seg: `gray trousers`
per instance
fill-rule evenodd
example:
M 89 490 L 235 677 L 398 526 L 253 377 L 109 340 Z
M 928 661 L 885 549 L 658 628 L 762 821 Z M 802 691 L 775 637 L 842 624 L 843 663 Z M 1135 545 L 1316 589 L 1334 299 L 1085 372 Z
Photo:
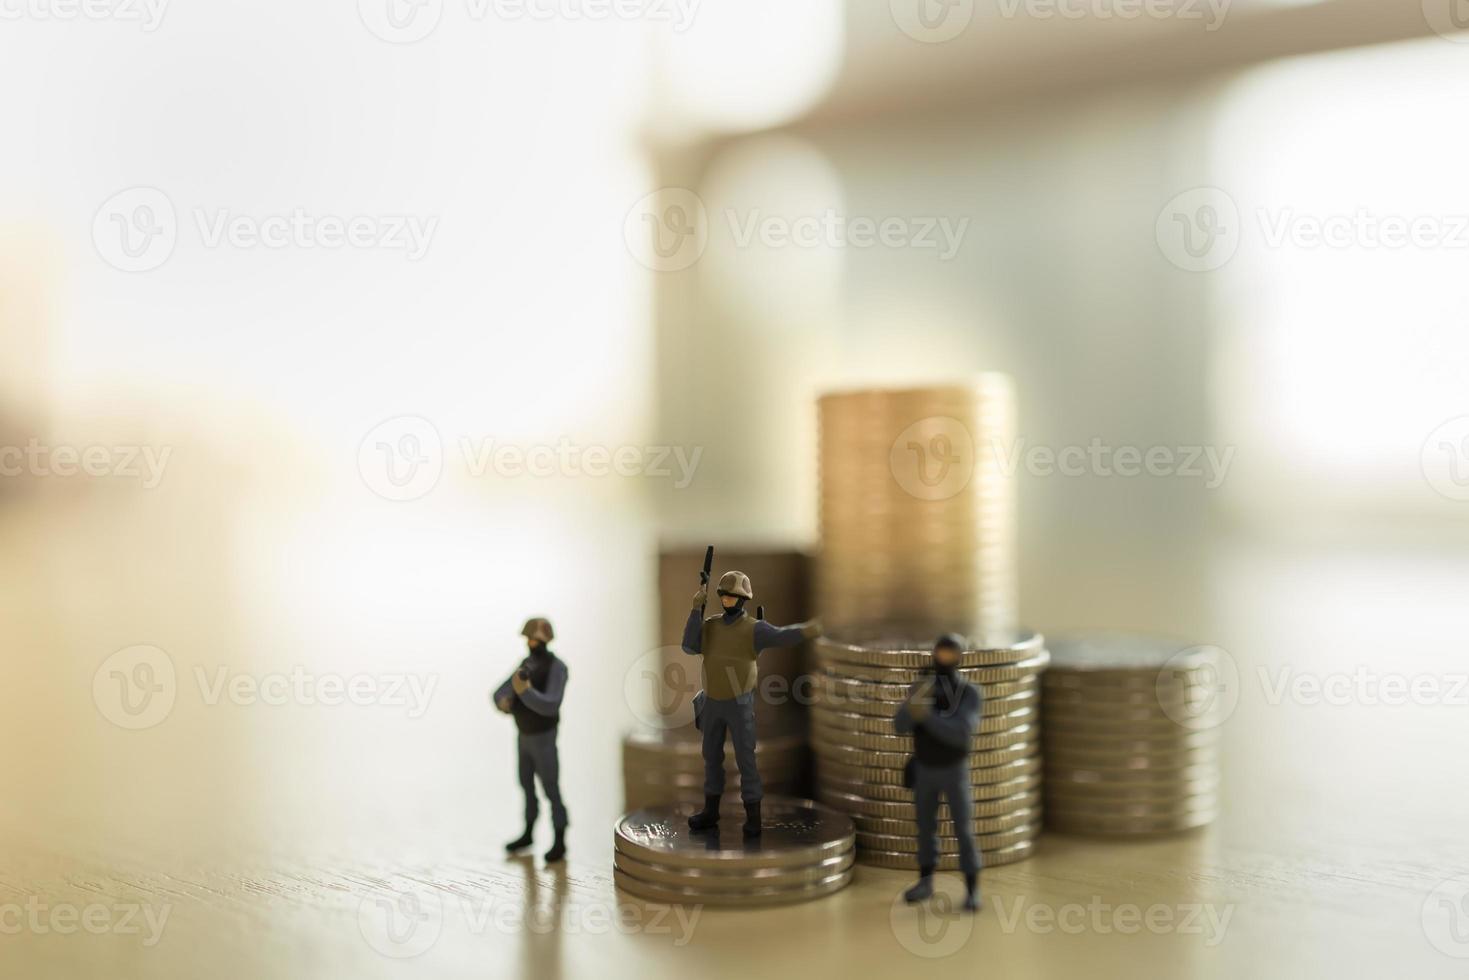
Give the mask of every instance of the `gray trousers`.
M 958 841 L 961 868 L 965 874 L 977 874 L 983 866 L 973 838 L 973 800 L 968 764 L 966 760 L 950 766 L 930 767 L 916 763 L 914 792 L 918 833 L 918 863 L 920 868 L 932 868 L 937 864 L 938 852 L 936 836 L 940 795 L 946 798 Z
M 763 789 L 756 762 L 756 737 L 753 691 L 730 700 L 705 699 L 700 716 L 705 777 L 704 791 L 707 796 L 722 795 L 725 786 L 724 745 L 727 732 L 733 744 L 741 781 L 741 798 L 745 803 L 758 802 L 763 798 Z
M 527 828 L 533 825 L 538 815 L 538 805 L 535 789 L 535 779 L 539 778 L 542 789 L 550 804 L 553 829 L 559 830 L 567 826 L 567 815 L 559 789 L 559 761 L 556 743 L 557 730 L 553 728 L 549 731 L 537 734 L 519 734 L 518 741 L 519 778 L 525 799 L 525 819 Z

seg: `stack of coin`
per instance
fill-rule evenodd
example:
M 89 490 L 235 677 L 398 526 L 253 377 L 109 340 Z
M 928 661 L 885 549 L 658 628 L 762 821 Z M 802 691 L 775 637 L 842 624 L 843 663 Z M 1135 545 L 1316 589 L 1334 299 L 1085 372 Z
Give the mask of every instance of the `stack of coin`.
M 824 637 L 815 644 L 819 666 L 810 740 L 816 756 L 817 799 L 851 816 L 858 829 L 859 862 L 911 870 L 916 864 L 916 819 L 912 791 L 903 787 L 904 766 L 914 750 L 912 736 L 896 734 L 892 718 L 932 659 L 928 643 L 865 642 L 858 645 Z M 980 688 L 983 702 L 981 725 L 972 742 L 970 764 L 974 806 L 973 834 L 987 866 L 1009 863 L 1029 856 L 1041 824 L 1041 762 L 1039 731 L 1039 679 L 1049 660 L 1041 635 L 1032 633 L 987 639 L 962 654 L 960 673 Z M 946 803 L 939 813 L 940 870 L 958 868 L 957 841 Z
M 1012 384 L 1005 375 L 985 374 L 968 383 L 900 390 L 867 389 L 824 395 L 819 401 L 819 522 L 821 549 L 817 565 L 815 606 L 829 630 L 841 635 L 925 636 L 931 631 L 1013 631 L 1018 624 L 1013 469 L 1007 465 L 1016 427 Z
M 1212 821 L 1219 810 L 1218 715 L 1214 686 L 1217 666 L 1211 649 L 1150 637 L 1105 634 L 1057 639 L 1051 645 L 1053 660 L 1043 684 L 1046 827 L 1063 832 L 1105 835 L 1153 835 L 1197 828 Z
M 626 807 L 631 810 L 662 803 L 686 802 L 703 804 L 704 769 L 699 732 L 633 732 L 623 738 L 623 767 Z M 808 750 L 804 734 L 757 739 L 756 755 L 764 793 L 802 796 L 807 786 Z M 724 764 L 726 775 L 724 798 L 738 802 L 741 783 L 732 745 L 726 741 Z
M 659 903 L 731 906 L 762 906 L 797 902 L 828 895 L 846 886 L 852 880 L 855 832 L 851 821 L 842 814 L 810 801 L 767 796 L 763 803 L 763 832 L 759 838 L 747 839 L 742 836 L 743 811 L 735 807 L 721 810 L 722 818 L 715 828 L 695 832 L 688 827 L 687 818 L 699 808 L 693 804 L 672 804 L 639 809 L 623 817 L 615 826 L 614 879 L 616 886 L 630 895 Z

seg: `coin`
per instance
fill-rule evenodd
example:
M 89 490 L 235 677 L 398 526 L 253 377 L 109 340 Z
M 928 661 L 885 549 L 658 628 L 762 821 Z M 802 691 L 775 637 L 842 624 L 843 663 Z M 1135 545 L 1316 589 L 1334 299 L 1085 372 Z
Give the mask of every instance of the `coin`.
M 685 803 L 653 807 L 626 814 L 615 826 L 615 845 L 617 850 L 645 863 L 671 867 L 728 868 L 772 868 L 813 864 L 846 850 L 854 840 L 855 829 L 848 817 L 814 802 L 767 796 L 763 802 L 762 836 L 744 840 L 738 821 L 723 821 L 706 832 L 689 829 L 687 819 L 697 808 Z
M 1093 769 L 1106 770 L 1176 769 L 1199 765 L 1216 765 L 1218 752 L 1214 746 L 1186 748 L 1170 752 L 1157 751 L 1137 753 L 1097 752 L 1085 752 L 1066 750 L 1048 746 L 1045 751 L 1047 765 L 1059 771 L 1064 769 L 1083 770 Z
M 1187 781 L 1167 783 L 1123 782 L 1097 783 L 1073 783 L 1048 777 L 1044 787 L 1048 805 L 1064 806 L 1068 800 L 1083 805 L 1101 799 L 1140 801 L 1165 801 L 1217 791 L 1221 779 L 1216 771 L 1209 776 Z
M 891 852 L 901 852 L 916 851 L 918 846 L 917 835 L 874 834 L 857 831 L 857 845 L 860 850 L 873 850 Z M 1040 823 L 1029 823 L 1003 831 L 974 837 L 976 848 L 991 850 L 1034 839 L 1040 832 Z M 958 849 L 958 838 L 953 836 L 936 835 L 936 843 L 939 853 L 955 853 Z
M 1155 674 L 1164 668 L 1179 669 L 1207 668 L 1215 662 L 1215 654 L 1208 648 L 1170 638 L 1141 635 L 1099 633 L 1084 635 L 1064 635 L 1052 638 L 1049 645 L 1057 671 L 1065 673 L 1085 673 L 1089 677 L 1106 677 L 1125 678 L 1148 672 Z
M 909 752 L 888 752 L 864 749 L 856 749 L 831 744 L 813 737 L 812 748 L 818 760 L 818 772 L 822 766 L 829 764 L 851 768 L 886 768 L 901 771 L 911 756 Z M 1039 744 L 1033 741 L 1020 741 L 1003 748 L 968 754 L 969 769 L 987 768 L 1039 755 Z
M 830 641 L 816 644 L 818 661 L 835 665 L 853 665 L 883 668 L 920 669 L 931 667 L 932 651 L 916 650 L 881 636 L 860 638 L 850 636 L 847 642 Z M 1029 659 L 1044 649 L 1044 638 L 1039 634 L 1025 630 L 1002 638 L 997 636 L 988 638 L 990 645 L 978 645 L 961 653 L 959 666 L 966 668 L 1007 665 Z M 969 638 L 977 644 L 984 644 L 987 638 L 982 635 Z
M 811 865 L 790 868 L 719 870 L 663 866 L 640 861 L 625 854 L 614 852 L 614 867 L 646 883 L 705 892 L 745 892 L 767 888 L 783 888 L 816 884 L 848 870 L 855 861 L 855 848 Z
M 1130 785 L 1146 785 L 1171 786 L 1186 782 L 1208 779 L 1217 776 L 1217 767 L 1212 765 L 1195 765 L 1173 769 L 1128 769 L 1078 768 L 1048 765 L 1046 771 L 1048 784 L 1055 785 L 1073 784 L 1090 786 L 1123 783 Z
M 811 718 L 813 724 L 821 724 L 849 731 L 861 731 L 879 734 L 894 734 L 893 721 L 897 705 L 884 704 L 882 713 L 874 714 L 840 710 L 820 703 L 812 705 Z M 1032 695 L 983 700 L 981 722 L 990 724 L 989 732 L 1007 730 L 1021 724 L 1034 723 L 1040 715 L 1037 710 L 1038 698 Z
M 990 818 L 975 818 L 970 821 L 970 833 L 975 834 L 990 834 L 1028 825 L 1038 825 L 1041 820 L 1041 811 L 1037 808 L 1020 808 L 1002 816 Z M 918 833 L 917 821 L 912 813 L 908 817 L 900 819 L 871 817 L 858 814 L 851 815 L 860 839 L 862 834 L 881 834 L 912 837 Z M 940 818 L 937 822 L 937 835 L 945 837 L 955 837 L 955 824 L 951 818 Z
M 1084 801 L 1070 800 L 1055 800 L 1051 812 L 1064 816 L 1077 817 L 1094 816 L 1110 818 L 1164 818 L 1193 813 L 1218 811 L 1220 801 L 1217 793 L 1208 792 L 1200 794 L 1163 800 L 1138 800 L 1098 798 Z
M 828 789 L 818 790 L 818 797 L 822 803 L 847 814 L 855 820 L 860 817 L 907 821 L 915 820 L 915 811 L 911 796 L 905 801 L 875 799 L 860 794 Z M 1029 783 L 1022 781 L 1016 793 L 972 801 L 973 815 L 979 819 L 1002 818 L 1014 813 L 1039 811 L 1041 797 L 1038 788 L 1038 781 L 1033 777 L 1027 777 Z M 939 811 L 940 815 L 947 814 L 947 803 L 941 801 Z
M 757 887 L 745 892 L 711 891 L 657 884 L 640 879 L 614 865 L 613 874 L 615 886 L 628 894 L 649 901 L 667 904 L 713 905 L 739 907 L 776 905 L 805 901 L 832 894 L 850 883 L 854 874 L 851 869 L 809 884 L 771 888 Z
M 1042 741 L 1047 750 L 1086 752 L 1125 754 L 1144 754 L 1216 746 L 1220 742 L 1218 728 L 1195 731 L 1183 730 L 1165 735 L 1139 736 L 1128 732 L 1110 733 L 1083 733 L 1053 729 L 1048 726 L 1042 729 Z
M 842 710 L 862 710 L 857 706 L 891 702 L 888 712 L 896 711 L 896 704 L 907 700 L 912 683 L 878 683 L 848 678 L 825 672 L 812 674 L 816 703 Z M 981 685 L 982 699 L 999 698 L 1023 692 L 1039 691 L 1038 676 L 1032 675 L 1009 681 L 988 682 Z
M 1059 814 L 1055 816 L 1047 815 L 1046 825 L 1048 829 L 1066 833 L 1108 835 L 1151 834 L 1176 832 L 1193 829 L 1207 825 L 1217 818 L 1217 810 L 1205 810 L 1164 817 L 1111 817 L 1091 814 L 1085 815 Z
M 818 781 L 818 795 L 833 794 L 855 797 L 876 803 L 897 803 L 911 807 L 913 800 L 913 791 L 902 786 L 900 780 L 889 784 L 876 784 L 850 780 L 829 775 Z M 1031 760 L 1032 768 L 1013 777 L 984 783 L 971 780 L 971 788 L 977 809 L 981 802 L 1008 800 L 1019 794 L 1031 792 L 1041 786 L 1040 759 Z
M 899 767 L 872 767 L 852 766 L 828 760 L 818 760 L 817 771 L 819 783 L 823 785 L 839 783 L 901 787 L 903 779 L 903 769 Z M 1001 764 L 969 769 L 971 785 L 1005 782 L 1018 776 L 1039 772 L 1043 762 L 1039 755 L 1031 755 Z
M 912 753 L 914 749 L 913 735 L 881 734 L 849 731 L 819 723 L 813 723 L 811 735 L 812 744 L 819 742 L 831 745 L 853 748 Z M 990 734 L 977 733 L 970 738 L 970 749 L 977 752 L 1008 747 L 1018 743 L 1036 740 L 1039 733 L 1035 725 L 1023 724 L 1002 732 Z
M 875 667 L 822 660 L 823 666 L 818 670 L 829 677 L 851 680 L 861 680 L 884 686 L 893 685 L 910 686 L 922 678 L 933 676 L 931 669 Z M 957 671 L 966 681 L 977 684 L 1011 682 L 1036 675 L 1051 663 L 1048 651 L 1041 649 L 1025 659 L 1006 664 L 986 667 L 961 668 Z M 818 640 L 818 658 L 823 642 Z
M 916 870 L 916 853 L 911 852 L 864 849 L 858 853 L 858 864 L 901 870 Z M 981 867 L 996 867 L 1020 861 L 1031 856 L 1037 843 L 1033 840 L 1013 844 L 1007 847 L 981 851 Z M 934 866 L 937 871 L 960 871 L 959 856 L 955 853 L 940 853 Z

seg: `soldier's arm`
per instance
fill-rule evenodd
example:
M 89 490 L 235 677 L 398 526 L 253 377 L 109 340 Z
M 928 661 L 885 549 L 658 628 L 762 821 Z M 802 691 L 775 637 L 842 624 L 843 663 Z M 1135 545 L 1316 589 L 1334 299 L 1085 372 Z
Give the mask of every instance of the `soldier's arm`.
M 549 716 L 557 712 L 564 696 L 564 691 L 569 672 L 564 663 L 558 660 L 553 665 L 549 673 L 545 691 L 538 691 L 532 686 L 519 694 L 520 700 L 536 713 Z
M 682 640 L 682 649 L 687 655 L 701 655 L 702 631 L 701 611 L 698 607 L 691 610 L 684 629 Z
M 918 694 L 922 681 L 911 685 L 907 696 L 896 711 L 893 720 L 895 731 L 899 734 L 911 734 L 917 726 L 917 722 L 914 718 L 911 709 L 912 699 Z
M 764 620 L 758 620 L 754 627 L 754 645 L 757 652 L 769 648 L 791 647 L 805 640 L 820 635 L 820 624 L 815 621 L 795 624 L 784 627 L 777 627 Z
M 504 683 L 494 692 L 493 701 L 497 704 L 503 700 L 514 696 L 512 684 L 512 677 L 506 679 Z
M 965 688 L 964 694 L 956 710 L 946 712 L 932 711 L 922 723 L 927 733 L 956 748 L 968 748 L 980 721 L 981 707 L 979 695 L 972 684 Z

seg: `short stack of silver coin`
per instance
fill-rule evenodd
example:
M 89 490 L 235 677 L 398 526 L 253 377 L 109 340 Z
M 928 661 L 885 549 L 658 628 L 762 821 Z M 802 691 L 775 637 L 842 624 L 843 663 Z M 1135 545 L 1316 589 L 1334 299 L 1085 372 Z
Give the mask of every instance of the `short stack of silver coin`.
M 657 804 L 683 802 L 703 804 L 704 766 L 699 732 L 639 732 L 627 734 L 623 740 L 623 766 L 625 806 L 630 810 Z M 802 734 L 760 738 L 757 742 L 756 755 L 764 791 L 768 794 L 804 795 L 808 757 L 806 736 Z M 741 783 L 733 748 L 726 742 L 724 760 L 726 798 L 739 801 Z
M 767 796 L 763 802 L 763 833 L 756 839 L 742 837 L 743 811 L 736 805 L 722 809 L 721 821 L 712 829 L 691 831 L 687 818 L 699 808 L 693 804 L 671 804 L 639 809 L 624 816 L 615 826 L 614 882 L 626 894 L 658 903 L 722 906 L 764 906 L 804 901 L 829 895 L 851 883 L 856 836 L 852 821 L 839 812 L 809 801 Z
M 856 827 L 860 863 L 911 870 L 916 864 L 916 818 L 912 792 L 903 787 L 903 769 L 914 748 L 912 737 L 895 733 L 893 716 L 932 659 L 928 643 L 849 643 L 825 637 L 816 644 L 819 667 L 810 741 L 816 755 L 817 799 L 851 816 Z M 1030 633 L 964 651 L 959 672 L 982 690 L 983 713 L 970 758 L 974 805 L 973 834 L 988 867 L 1028 858 L 1041 828 L 1041 749 L 1038 726 L 1041 675 L 1050 660 L 1041 635 Z M 939 831 L 940 871 L 958 868 L 957 839 L 946 805 L 941 809 Z
M 1212 649 L 1151 637 L 1102 634 L 1053 640 L 1053 662 L 1043 681 L 1046 826 L 1057 831 L 1083 834 L 1149 836 L 1202 827 L 1216 818 L 1219 809 L 1218 710 L 1215 688 L 1218 668 Z

